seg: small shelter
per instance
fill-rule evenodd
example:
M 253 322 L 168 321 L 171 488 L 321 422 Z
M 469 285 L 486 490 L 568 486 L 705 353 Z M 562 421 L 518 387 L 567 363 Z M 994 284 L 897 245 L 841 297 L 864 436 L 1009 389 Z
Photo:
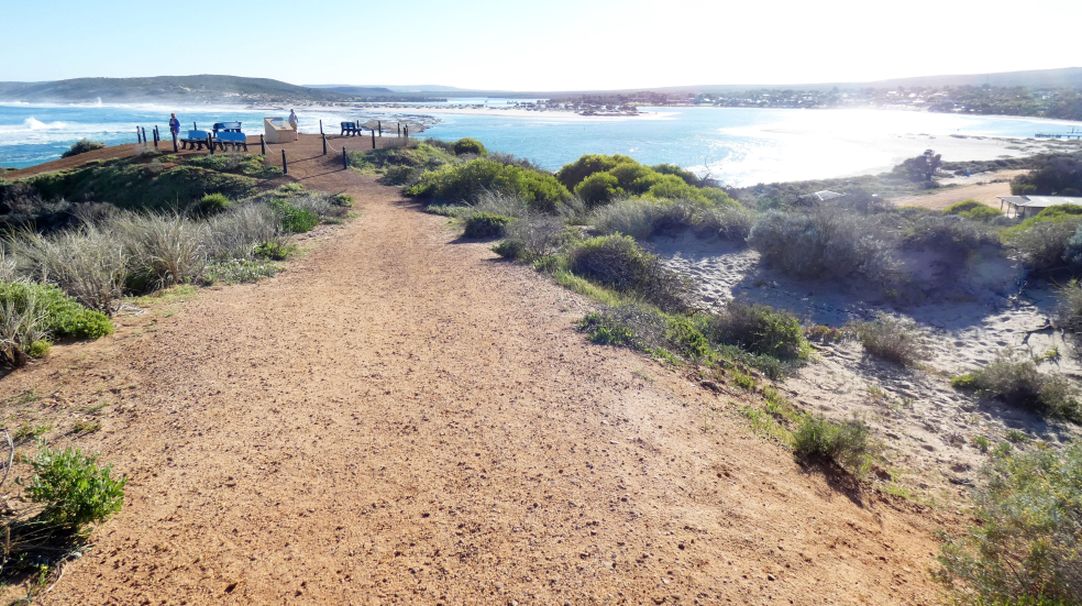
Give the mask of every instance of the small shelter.
M 1073 205 L 1082 206 L 1082 197 L 1030 195 L 1015 196 L 998 196 L 1001 202 L 1001 209 L 1007 217 L 1020 218 L 1035 214 L 1048 207 L 1060 205 Z
M 298 140 L 298 131 L 292 127 L 286 119 L 273 117 L 264 117 L 265 137 L 266 143 L 286 143 Z

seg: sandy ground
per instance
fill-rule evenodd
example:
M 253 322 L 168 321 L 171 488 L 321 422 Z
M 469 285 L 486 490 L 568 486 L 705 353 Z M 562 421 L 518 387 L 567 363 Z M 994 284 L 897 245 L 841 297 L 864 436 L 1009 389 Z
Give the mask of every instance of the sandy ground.
M 931 604 L 939 597 L 928 575 L 937 547 L 931 533 L 941 523 L 930 512 L 898 499 L 838 492 L 819 472 L 801 470 L 786 450 L 751 434 L 732 395 L 707 392 L 677 373 L 630 351 L 591 345 L 572 327 L 588 304 L 527 268 L 500 263 L 485 244 L 459 243 L 442 218 L 420 213 L 391 189 L 317 158 L 310 140 L 291 148 L 301 158 L 290 172 L 310 187 L 351 193 L 358 202 L 359 219 L 312 239 L 309 251 L 278 276 L 256 284 L 199 290 L 188 302 L 161 302 L 142 315 L 121 316 L 118 333 L 93 343 L 56 346 L 48 359 L 1 379 L 6 416 L 51 421 L 50 441 L 97 451 L 129 478 L 124 510 L 95 532 L 93 549 L 71 564 L 42 604 L 599 604 Z M 75 437 L 73 422 L 97 414 L 103 429 Z M 19 405 L 11 398 L 30 389 L 41 398 Z
M 986 456 L 973 441 L 981 436 L 997 444 L 1012 430 L 1024 432 L 1028 438 L 1060 443 L 1077 438 L 1082 431 L 1075 425 L 1046 422 L 1034 414 L 978 401 L 971 396 L 954 390 L 949 383 L 950 376 L 977 369 L 1005 350 L 1036 357 L 1056 348 L 1060 357 L 1041 363 L 1042 370 L 1062 373 L 1076 381 L 1082 381 L 1082 363 L 1071 341 L 1051 330 L 1029 332 L 1047 325 L 1056 305 L 1050 288 L 1031 288 L 1020 296 L 1009 282 L 1000 285 L 1000 293 L 989 292 L 964 300 L 895 309 L 885 301 L 827 283 L 798 281 L 759 266 L 758 252 L 688 237 L 657 239 L 652 245 L 668 265 L 693 279 L 704 307 L 719 306 L 734 298 L 767 304 L 792 311 L 805 322 L 839 327 L 851 322 L 871 319 L 876 311 L 894 312 L 914 319 L 925 333 L 928 353 L 921 368 L 906 370 L 865 355 L 859 343 L 853 341 L 817 346 L 816 358 L 782 383 L 785 390 L 804 410 L 815 411 L 837 419 L 860 418 L 869 423 L 881 437 L 887 459 L 903 485 L 933 497 L 945 497 L 952 501 L 964 498 Z
M 939 181 L 945 186 L 925 193 L 895 198 L 890 201 L 899 206 L 910 206 L 941 210 L 957 202 L 972 199 L 999 210 L 1001 203 L 998 197 L 1011 195 L 1009 182 L 1013 177 L 1029 171 L 1019 170 L 1005 170 L 982 174 Z

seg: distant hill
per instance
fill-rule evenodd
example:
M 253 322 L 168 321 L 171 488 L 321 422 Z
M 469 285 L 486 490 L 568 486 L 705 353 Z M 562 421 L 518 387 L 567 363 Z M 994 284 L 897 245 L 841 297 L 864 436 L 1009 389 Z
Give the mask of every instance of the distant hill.
M 340 84 L 323 84 L 319 85 L 308 85 L 308 88 L 348 95 L 372 96 L 385 95 L 391 95 L 397 92 L 391 88 L 376 86 L 360 86 Z
M 99 99 L 103 102 L 133 102 L 166 101 L 197 103 L 241 103 L 320 102 L 345 101 L 350 97 L 339 92 L 303 87 L 272 79 L 217 75 L 192 75 L 188 76 L 164 76 L 133 78 L 81 78 L 41 82 L 0 82 L 0 100 L 35 102 L 93 102 Z

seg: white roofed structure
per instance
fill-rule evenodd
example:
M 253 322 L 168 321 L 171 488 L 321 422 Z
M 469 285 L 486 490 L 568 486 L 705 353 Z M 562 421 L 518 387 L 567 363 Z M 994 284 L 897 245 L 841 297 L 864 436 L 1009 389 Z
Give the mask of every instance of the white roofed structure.
M 1009 217 L 1023 218 L 1029 215 L 1035 214 L 1048 207 L 1060 205 L 1073 205 L 1082 206 L 1082 197 L 1062 196 L 1026 196 L 999 196 L 1001 203 L 1001 209 Z

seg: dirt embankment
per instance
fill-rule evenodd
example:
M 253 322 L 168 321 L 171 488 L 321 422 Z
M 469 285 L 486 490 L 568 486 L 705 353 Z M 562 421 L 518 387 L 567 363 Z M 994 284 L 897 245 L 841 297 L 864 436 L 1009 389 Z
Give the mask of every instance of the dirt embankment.
M 937 549 L 929 514 L 871 496 L 848 495 L 795 465 L 788 451 L 751 434 L 731 396 L 708 393 L 673 371 L 628 351 L 591 345 L 572 327 L 588 304 L 526 268 L 501 264 L 484 244 L 458 244 L 442 218 L 419 213 L 391 189 L 314 159 L 294 169 L 308 186 L 354 195 L 361 217 L 326 236 L 280 276 L 252 285 L 202 290 L 188 302 L 122 321 L 118 334 L 90 344 L 57 347 L 48 360 L 2 379 L 0 398 L 32 390 L 43 396 L 34 409 L 57 420 L 53 442 L 97 451 L 130 477 L 124 511 L 96 531 L 94 548 L 70 565 L 43 604 L 297 603 L 688 604 L 930 604 L 939 596 L 927 573 Z M 103 428 L 77 439 L 62 432 L 66 419 L 103 404 Z

